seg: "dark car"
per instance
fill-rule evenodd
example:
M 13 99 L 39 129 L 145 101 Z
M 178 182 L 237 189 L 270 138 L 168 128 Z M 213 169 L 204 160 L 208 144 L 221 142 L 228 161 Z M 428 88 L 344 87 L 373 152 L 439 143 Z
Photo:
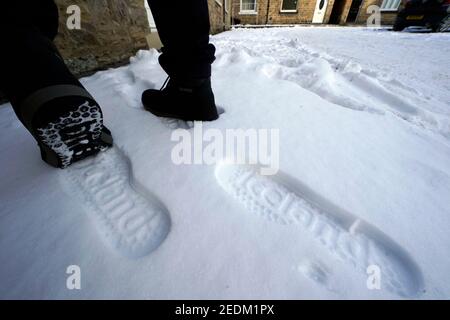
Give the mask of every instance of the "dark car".
M 434 31 L 448 31 L 450 24 L 449 11 L 450 13 L 450 0 L 409 0 L 405 1 L 402 1 L 402 5 L 400 9 L 393 28 L 394 31 L 400 31 L 409 26 L 422 26 L 430 28 Z

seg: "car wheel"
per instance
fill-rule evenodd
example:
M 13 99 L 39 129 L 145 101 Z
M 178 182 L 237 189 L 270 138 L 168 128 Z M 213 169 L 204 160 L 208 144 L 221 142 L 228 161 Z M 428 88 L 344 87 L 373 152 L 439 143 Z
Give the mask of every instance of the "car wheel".
M 393 26 L 393 31 L 403 31 L 401 30 L 405 29 L 406 26 L 404 24 L 400 23 L 398 23 L 396 22 Z
M 450 15 L 447 15 L 439 24 L 436 29 L 437 32 L 443 32 L 450 31 Z

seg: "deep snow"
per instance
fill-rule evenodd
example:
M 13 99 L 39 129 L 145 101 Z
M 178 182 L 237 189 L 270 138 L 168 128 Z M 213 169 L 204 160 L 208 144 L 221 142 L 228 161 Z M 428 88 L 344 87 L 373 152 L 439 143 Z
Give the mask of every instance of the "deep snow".
M 450 34 L 398 33 L 360 28 L 296 27 L 252 30 L 238 29 L 212 37 L 218 49 L 214 70 L 213 83 L 218 103 L 227 111 L 218 122 L 204 124 L 204 128 L 275 128 L 280 130 L 280 173 L 273 177 L 261 177 L 250 168 L 227 165 L 175 165 L 171 160 L 171 129 L 190 125 L 156 118 L 141 108 L 140 95 L 144 89 L 160 86 L 166 77 L 158 64 L 156 51 L 142 51 L 125 67 L 98 73 L 82 81 L 102 105 L 107 126 L 114 132 L 116 148 L 68 170 L 55 170 L 41 162 L 34 141 L 22 127 L 8 105 L 0 107 L 0 269 L 0 298 L 231 298 L 277 299 L 324 298 L 450 298 L 450 201 Z M 152 217 L 150 226 L 136 234 L 118 237 L 120 221 L 111 217 L 129 214 L 133 209 L 142 220 Z M 81 268 L 82 290 L 66 289 L 66 267 L 77 264 Z M 366 268 L 373 263 L 381 267 L 381 290 L 368 290 Z M 280 205 L 278 212 L 270 203 L 278 197 Z M 134 260 L 141 252 L 151 252 L 146 256 Z

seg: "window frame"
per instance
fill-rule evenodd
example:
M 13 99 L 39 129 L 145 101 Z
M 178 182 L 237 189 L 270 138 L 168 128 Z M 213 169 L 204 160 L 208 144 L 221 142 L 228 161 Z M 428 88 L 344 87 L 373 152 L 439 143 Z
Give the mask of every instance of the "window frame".
M 280 6 L 280 13 L 298 13 L 298 11 L 299 1 L 297 0 L 296 9 L 283 9 L 283 5 L 285 0 L 282 0 Z
M 383 1 L 380 7 L 380 11 L 385 12 L 394 12 L 398 11 L 398 10 L 400 6 L 402 1 L 398 1 L 398 3 L 397 7 L 395 9 L 391 8 L 388 8 L 384 7 L 388 1 L 391 1 L 389 0 L 383 0 Z M 398 0 L 391 0 L 393 1 L 397 1 Z
M 255 5 L 254 6 L 254 10 L 243 10 L 242 8 L 243 0 L 240 0 L 240 9 L 239 14 L 242 15 L 257 15 L 257 0 L 253 0 Z

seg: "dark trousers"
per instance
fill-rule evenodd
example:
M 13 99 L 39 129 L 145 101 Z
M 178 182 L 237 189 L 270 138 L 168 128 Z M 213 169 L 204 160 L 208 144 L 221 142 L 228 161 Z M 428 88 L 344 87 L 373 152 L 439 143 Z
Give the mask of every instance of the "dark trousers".
M 207 0 L 147 0 L 152 11 L 160 38 L 163 44 L 162 54 L 160 57 L 160 63 L 164 70 L 173 78 L 205 78 L 211 76 L 211 65 L 215 59 L 215 47 L 209 43 L 209 38 L 210 24 L 208 6 Z
M 20 106 L 24 100 L 34 93 L 44 88 L 60 85 L 73 85 L 82 87 L 78 80 L 69 71 L 53 42 L 58 32 L 58 10 L 53 0 L 6 0 L 0 2 L 0 37 L 3 42 L 0 52 L 0 91 L 4 92 L 12 104 L 19 118 L 21 118 Z M 207 0 L 148 0 L 154 17 L 163 46 L 160 63 L 164 70 L 173 78 L 185 80 L 210 77 L 211 73 L 211 65 L 214 60 L 215 49 L 213 45 L 209 44 L 209 32 L 210 26 Z
M 20 106 L 25 99 L 37 91 L 41 89 L 58 85 L 70 85 L 81 86 L 77 79 L 71 74 L 53 43 L 58 31 L 58 10 L 53 0 L 35 1 L 30 0 L 20 1 L 8 1 L 0 2 L 0 37 L 3 41 L 0 53 L 0 89 L 10 101 L 19 119 L 23 122 Z

